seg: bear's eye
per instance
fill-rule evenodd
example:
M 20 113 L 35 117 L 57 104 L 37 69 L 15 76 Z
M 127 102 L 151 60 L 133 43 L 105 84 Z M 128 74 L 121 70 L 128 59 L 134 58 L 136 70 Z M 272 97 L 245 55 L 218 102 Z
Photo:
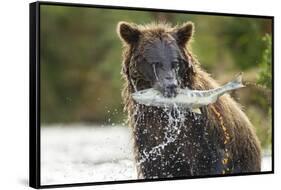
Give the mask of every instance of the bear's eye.
M 172 69 L 179 69 L 179 61 L 172 61 Z

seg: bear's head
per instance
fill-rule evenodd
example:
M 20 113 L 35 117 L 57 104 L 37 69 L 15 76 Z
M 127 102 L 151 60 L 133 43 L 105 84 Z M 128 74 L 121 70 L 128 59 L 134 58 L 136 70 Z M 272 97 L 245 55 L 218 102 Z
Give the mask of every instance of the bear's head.
M 166 97 L 173 97 L 177 95 L 177 89 L 185 87 L 184 80 L 186 76 L 188 69 L 190 69 L 192 64 L 186 53 L 186 46 L 192 37 L 193 31 L 193 23 L 187 22 L 180 26 L 172 27 L 166 24 L 152 24 L 143 26 L 125 22 L 119 22 L 117 29 L 117 31 L 127 51 L 124 58 L 123 72 L 129 81 L 135 86 L 136 90 L 142 90 L 148 88 L 153 88 L 161 92 Z

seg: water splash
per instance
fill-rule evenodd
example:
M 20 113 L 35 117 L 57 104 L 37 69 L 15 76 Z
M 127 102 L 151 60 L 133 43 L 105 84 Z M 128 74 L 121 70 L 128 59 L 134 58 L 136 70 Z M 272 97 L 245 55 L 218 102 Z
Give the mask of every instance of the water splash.
M 140 117 L 143 115 L 139 113 L 140 106 L 139 104 L 135 104 L 134 107 L 133 119 L 134 118 L 136 118 L 133 124 L 133 128 L 135 129 L 137 124 L 138 124 L 138 122 L 140 118 Z M 138 91 L 135 83 L 132 79 L 131 82 L 131 83 L 133 87 L 135 92 L 136 92 Z
M 157 157 L 163 155 L 162 153 L 166 147 L 170 144 L 175 142 L 180 134 L 184 126 L 184 122 L 186 118 L 186 110 L 182 109 L 175 104 L 174 103 L 173 109 L 169 109 L 165 106 L 163 110 L 167 117 L 168 124 L 164 127 L 164 137 L 163 142 L 155 146 L 150 149 L 146 148 L 142 151 L 141 158 L 138 162 L 137 164 L 139 165 L 146 161 L 151 160 L 156 160 Z M 176 153 L 179 151 L 180 147 L 178 147 Z

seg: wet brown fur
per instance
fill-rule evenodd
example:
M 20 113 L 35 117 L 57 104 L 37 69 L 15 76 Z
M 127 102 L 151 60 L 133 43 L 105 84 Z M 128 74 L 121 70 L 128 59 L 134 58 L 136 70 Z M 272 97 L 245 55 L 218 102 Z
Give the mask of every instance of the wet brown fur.
M 207 119 L 201 127 L 211 135 L 203 137 L 209 144 L 214 144 L 213 149 L 218 152 L 225 150 L 226 146 L 229 151 L 230 157 L 229 173 L 240 173 L 259 172 L 261 168 L 261 151 L 260 144 L 252 125 L 238 103 L 233 100 L 229 95 L 223 95 L 217 102 L 212 105 L 221 115 L 224 124 L 230 136 L 230 141 L 224 146 L 224 133 L 221 127 L 221 124 L 213 110 L 211 109 L 211 105 L 201 109 L 202 113 Z M 136 104 L 130 95 L 135 91 L 131 81 L 136 79 L 137 75 L 134 75 L 134 65 L 131 64 L 131 59 L 142 54 L 142 43 L 152 42 L 156 38 L 164 38 L 170 35 L 177 27 L 172 27 L 166 24 L 150 24 L 145 26 L 135 25 L 131 25 L 141 32 L 141 39 L 136 46 L 124 42 L 122 70 L 122 76 L 124 80 L 124 87 L 122 93 L 124 104 L 124 109 L 128 114 L 128 125 L 133 129 L 134 147 L 136 162 L 140 162 L 140 151 L 143 151 L 144 147 L 151 147 L 155 146 L 163 141 L 163 135 L 162 131 L 163 125 L 167 125 L 164 120 L 159 122 L 159 116 L 163 114 L 163 110 L 156 108 L 143 106 L 139 106 L 139 114 L 146 112 L 150 113 L 143 116 L 141 125 L 135 121 L 137 117 L 135 114 Z M 220 85 L 207 73 L 201 69 L 199 64 L 195 57 L 188 48 L 184 45 L 181 49 L 186 59 L 191 63 L 184 79 L 184 85 L 192 89 L 203 90 L 216 88 Z M 170 176 L 179 175 L 187 176 L 194 175 L 208 175 L 221 173 L 215 169 L 211 169 L 213 166 L 211 161 L 204 161 L 203 157 L 198 153 L 199 156 L 192 159 L 196 164 L 203 164 L 203 168 L 199 167 L 191 172 L 187 161 L 185 166 L 179 165 L 184 173 L 173 172 Z M 139 178 L 168 177 L 165 173 L 173 168 L 160 169 L 153 166 L 169 160 L 166 154 L 156 162 L 149 162 L 138 165 L 138 174 Z M 197 137 L 202 132 L 196 132 L 197 128 L 192 125 L 192 115 L 187 117 L 191 120 L 186 122 L 186 128 L 189 132 L 182 135 L 182 139 L 179 140 L 178 144 L 189 139 L 191 143 L 196 142 L 203 146 L 210 146 L 196 141 L 202 141 L 202 138 Z M 183 160 L 187 160 L 197 154 L 197 150 L 186 144 L 187 150 L 180 150 L 187 153 L 186 157 L 182 157 Z M 139 130 L 143 132 L 143 128 L 147 129 L 149 133 L 154 133 L 158 138 L 157 140 L 151 139 L 147 136 L 142 135 Z M 146 86 L 145 82 L 140 80 L 137 85 L 140 89 L 142 85 Z M 175 167 L 178 165 L 171 161 L 169 164 Z M 146 171 L 147 168 L 153 168 L 154 172 Z M 198 149 L 206 151 L 209 147 Z M 203 162 L 200 163 L 200 157 Z M 171 149 L 176 148 L 171 146 Z M 220 158 L 219 155 L 216 159 Z

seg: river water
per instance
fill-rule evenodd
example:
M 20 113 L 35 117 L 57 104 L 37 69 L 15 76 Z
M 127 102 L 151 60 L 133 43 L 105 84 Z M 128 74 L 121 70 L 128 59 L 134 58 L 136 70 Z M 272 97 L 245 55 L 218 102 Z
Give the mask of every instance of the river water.
M 125 180 L 136 179 L 136 172 L 133 161 L 132 144 L 130 130 L 126 127 L 122 127 L 116 126 L 112 127 L 104 126 L 93 126 L 77 125 L 69 126 L 55 125 L 57 126 L 42 127 L 41 132 L 41 185 L 62 184 L 93 182 L 106 181 Z M 267 154 L 263 156 L 262 165 L 262 171 L 271 171 L 271 156 Z

